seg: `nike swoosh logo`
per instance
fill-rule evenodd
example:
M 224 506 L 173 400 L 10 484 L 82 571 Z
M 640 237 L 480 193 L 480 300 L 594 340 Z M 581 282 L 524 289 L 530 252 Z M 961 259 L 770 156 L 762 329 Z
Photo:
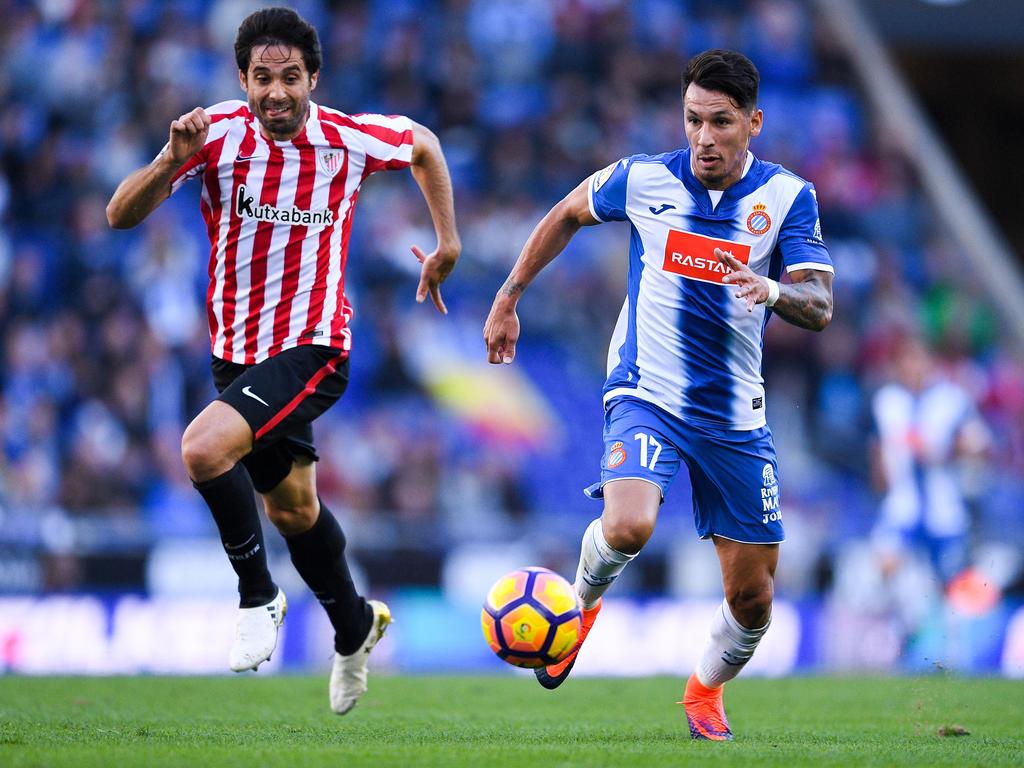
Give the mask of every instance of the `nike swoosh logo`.
M 242 389 L 242 394 L 243 394 L 256 400 L 269 408 L 269 404 L 257 395 L 251 391 L 251 386 L 247 386 Z
M 244 156 L 240 154 L 236 155 L 235 162 L 244 162 L 258 157 L 258 155 L 254 155 Z
M 662 204 L 660 208 L 656 209 L 653 206 L 649 207 L 650 212 L 655 215 L 659 215 L 664 212 L 670 209 L 674 209 L 676 206 L 669 204 L 665 203 L 667 204 Z

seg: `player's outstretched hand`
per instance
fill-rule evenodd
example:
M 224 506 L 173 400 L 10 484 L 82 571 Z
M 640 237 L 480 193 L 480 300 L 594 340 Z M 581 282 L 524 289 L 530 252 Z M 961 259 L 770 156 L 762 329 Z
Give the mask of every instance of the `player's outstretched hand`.
M 182 115 L 170 123 L 168 151 L 171 156 L 177 163 L 182 164 L 190 158 L 204 146 L 211 122 L 210 118 L 203 108 L 197 107 L 190 112 Z
M 447 315 L 447 309 L 440 294 L 440 284 L 445 280 L 452 270 L 458 258 L 458 251 L 443 251 L 439 248 L 429 254 L 425 254 L 416 246 L 412 246 L 411 250 L 422 265 L 420 279 L 416 294 L 416 301 L 421 304 L 428 295 L 439 312 Z
M 768 286 L 765 279 L 753 272 L 748 266 L 737 259 L 729 252 L 716 248 L 713 253 L 721 263 L 731 268 L 732 272 L 727 274 L 722 278 L 724 283 L 736 285 L 738 289 L 734 295 L 738 298 L 745 298 L 747 311 L 751 312 L 756 304 L 763 303 L 768 297 Z
M 487 350 L 488 362 L 494 364 L 511 364 L 514 359 L 516 351 L 516 345 L 520 332 L 520 323 L 515 310 L 515 303 L 510 301 L 507 297 L 500 295 L 495 299 L 484 326 L 483 335 Z

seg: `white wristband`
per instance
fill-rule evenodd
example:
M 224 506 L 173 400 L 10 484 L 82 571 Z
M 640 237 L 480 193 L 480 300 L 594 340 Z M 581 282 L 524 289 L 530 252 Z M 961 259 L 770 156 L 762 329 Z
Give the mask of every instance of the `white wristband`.
M 771 308 L 774 306 L 778 299 L 780 294 L 780 287 L 778 282 L 769 278 L 763 278 L 766 280 L 768 287 L 768 295 L 764 303 L 766 307 Z

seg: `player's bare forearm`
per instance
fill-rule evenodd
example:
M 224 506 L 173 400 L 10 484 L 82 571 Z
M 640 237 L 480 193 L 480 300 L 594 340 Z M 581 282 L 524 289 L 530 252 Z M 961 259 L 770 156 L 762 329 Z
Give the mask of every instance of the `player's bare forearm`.
M 735 258 L 731 252 L 715 247 L 714 254 L 721 263 L 730 269 L 722 279 L 725 284 L 736 286 L 735 297 L 745 301 L 748 313 L 757 305 L 767 303 L 773 290 L 778 288 L 778 295 L 771 309 L 788 322 L 802 328 L 819 331 L 827 326 L 832 316 L 832 287 L 833 273 L 821 270 L 799 270 L 789 273 L 791 284 L 783 285 L 755 273 L 744 263 Z
M 513 363 L 521 325 L 516 313 L 517 302 L 527 286 L 547 264 L 560 254 L 576 232 L 583 226 L 599 223 L 590 213 L 588 198 L 588 178 L 550 210 L 534 229 L 523 248 L 509 276 L 497 293 L 485 324 L 483 332 L 489 363 Z
M 523 248 L 509 276 L 498 292 L 496 300 L 505 299 L 515 302 L 541 270 L 559 255 L 582 226 L 600 223 L 590 214 L 587 194 L 589 179 L 584 181 L 567 196 L 550 210 L 534 229 Z
M 106 208 L 107 221 L 114 229 L 129 229 L 139 224 L 163 202 L 170 196 L 170 181 L 180 165 L 170 158 L 168 153 L 164 153 L 148 165 L 135 171 L 123 180 L 113 195 Z
M 509 276 L 499 290 L 497 298 L 509 299 L 516 303 L 526 288 L 546 265 L 562 252 L 579 227 L 570 221 L 563 219 L 550 220 L 551 212 L 537 226 L 526 243 Z
M 197 107 L 170 122 L 168 142 L 165 148 L 152 163 L 131 174 L 121 183 L 108 204 L 106 211 L 109 224 L 115 228 L 124 229 L 136 226 L 158 207 L 171 194 L 170 181 L 183 164 L 203 148 L 212 121 L 203 108 Z
M 833 274 L 822 270 L 801 270 L 790 274 L 793 283 L 780 285 L 779 296 L 771 310 L 780 317 L 795 326 L 816 331 L 822 331 L 832 319 L 833 305 L 832 286 Z
M 537 225 L 524 246 L 509 276 L 496 295 L 484 326 L 483 333 L 489 362 L 493 364 L 511 364 L 515 357 L 520 330 L 520 324 L 516 311 L 518 301 L 526 287 L 545 266 L 561 252 L 580 226 L 574 219 L 566 202 L 570 197 L 560 202 Z
M 428 206 L 438 242 L 436 249 L 428 254 L 413 245 L 412 250 L 422 265 L 416 300 L 421 303 L 429 296 L 439 312 L 447 315 L 447 309 L 441 296 L 440 286 L 453 269 L 461 251 L 461 243 L 456 227 L 451 179 L 438 139 L 430 130 L 414 122 L 413 127 L 414 140 L 411 163 L 411 170 Z
M 414 122 L 414 145 L 411 170 L 428 206 L 438 241 L 438 252 L 453 266 L 461 251 L 461 244 L 455 221 L 453 194 L 451 179 L 439 140 L 430 130 Z

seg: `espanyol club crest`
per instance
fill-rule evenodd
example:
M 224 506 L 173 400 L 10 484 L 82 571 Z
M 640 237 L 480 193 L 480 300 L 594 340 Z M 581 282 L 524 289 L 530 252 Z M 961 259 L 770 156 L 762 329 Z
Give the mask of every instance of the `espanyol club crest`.
M 321 171 L 329 176 L 334 177 L 341 168 L 344 160 L 344 150 L 339 148 L 322 148 L 318 150 L 318 163 Z
M 762 235 L 770 229 L 772 222 L 764 204 L 758 203 L 753 206 L 753 210 L 746 220 L 746 228 L 753 234 L 758 235 Z
M 609 451 L 607 465 L 608 469 L 613 469 L 621 465 L 626 461 L 627 455 L 622 442 L 620 441 L 616 441 L 612 445 Z

